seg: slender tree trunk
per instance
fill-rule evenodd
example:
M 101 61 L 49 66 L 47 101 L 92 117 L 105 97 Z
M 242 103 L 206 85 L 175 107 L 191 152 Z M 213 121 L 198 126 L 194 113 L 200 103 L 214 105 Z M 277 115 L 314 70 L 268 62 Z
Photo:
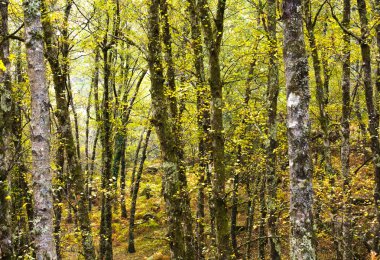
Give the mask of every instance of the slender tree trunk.
M 123 98 L 122 102 L 121 115 L 121 121 L 122 128 L 118 130 L 116 134 L 115 141 L 115 152 L 113 166 L 113 176 L 115 180 L 117 180 L 120 168 L 120 181 L 121 211 L 122 217 L 126 218 L 127 212 L 125 206 L 125 158 L 126 142 L 126 138 L 125 129 L 129 122 L 130 115 L 135 101 L 139 92 L 140 87 L 143 80 L 147 72 L 148 71 L 144 70 L 141 75 L 136 85 L 134 93 L 129 102 L 128 106 L 126 105 L 128 98 L 128 91 L 125 92 Z
M 134 242 L 134 225 L 137 201 L 138 194 L 141 178 L 143 171 L 144 163 L 146 159 L 147 155 L 147 149 L 151 132 L 151 128 L 150 126 L 146 134 L 144 144 L 142 148 L 142 154 L 139 167 L 136 178 L 135 182 L 130 185 L 133 186 L 133 192 L 131 200 L 130 216 L 129 223 L 129 232 L 128 249 L 128 253 L 132 253 L 136 252 Z
M 302 9 L 301 0 L 284 0 L 283 5 L 284 33 L 284 50 L 285 72 L 287 91 L 287 108 L 288 114 L 287 119 L 289 152 L 290 180 L 290 221 L 291 227 L 290 234 L 290 257 L 295 260 L 302 259 L 316 259 L 314 243 L 313 220 L 312 207 L 313 203 L 312 178 L 312 162 L 309 149 L 310 120 L 308 111 L 310 98 L 308 72 L 308 64 L 303 32 Z
M 0 219 L 2 220 L 0 226 L 0 258 L 10 259 L 12 255 L 12 238 L 11 229 L 10 206 L 8 181 L 11 165 L 10 151 L 12 146 L 12 129 L 13 107 L 11 93 L 11 77 L 9 72 L 10 68 L 9 51 L 10 44 L 8 36 L 8 0 L 0 1 L 0 37 L 2 41 L 0 45 L 0 60 L 4 64 L 5 70 L 0 69 L 0 95 L 2 102 L 0 109 Z
M 69 198 L 73 197 L 79 199 L 75 202 L 77 207 L 77 215 L 82 238 L 82 246 L 86 259 L 95 259 L 95 249 L 93 243 L 87 201 L 87 195 L 85 187 L 86 179 L 81 165 L 77 147 L 73 134 L 71 124 L 68 99 L 73 97 L 67 96 L 68 84 L 67 80 L 68 76 L 68 66 L 67 62 L 68 56 L 68 46 L 63 46 L 62 53 L 64 60 L 61 64 L 59 58 L 59 52 L 54 45 L 54 31 L 49 17 L 45 14 L 43 23 L 44 33 L 47 51 L 46 55 L 52 70 L 57 107 L 55 114 L 58 122 L 58 130 L 60 138 L 66 153 L 68 170 L 70 175 L 67 179 L 68 187 L 74 192 L 75 196 L 69 196 Z M 47 11 L 47 6 L 44 6 L 45 12 Z M 67 21 L 64 30 L 67 30 Z M 57 152 L 62 153 L 61 148 Z M 56 154 L 61 158 L 62 154 Z M 56 226 L 58 229 L 59 221 Z M 65 10 L 69 12 L 70 8 Z M 68 12 L 64 15 L 68 16 Z
M 373 157 L 375 185 L 374 192 L 375 212 L 377 221 L 375 231 L 372 250 L 377 254 L 379 253 L 379 244 L 380 210 L 380 155 L 379 130 L 379 116 L 374 102 L 372 81 L 371 76 L 372 76 L 370 46 L 366 37 L 369 29 L 368 26 L 367 9 L 365 0 L 357 0 L 358 12 L 360 17 L 361 33 L 362 35 L 360 44 L 363 66 L 363 78 L 367 109 L 369 120 L 368 130 L 370 134 L 372 157 Z
M 265 192 L 266 188 L 266 175 L 265 173 L 260 175 L 259 190 L 259 215 L 258 244 L 258 259 L 263 260 L 265 260 L 267 240 L 266 235 L 266 219 L 267 215 L 266 200 L 266 196 Z
M 237 231 L 236 229 L 238 213 L 238 198 L 239 192 L 240 176 L 245 172 L 240 169 L 244 169 L 245 161 L 243 155 L 243 147 L 240 142 L 237 146 L 236 156 L 237 160 L 236 166 L 238 167 L 234 172 L 233 187 L 232 196 L 231 219 L 231 239 L 233 251 L 236 257 L 240 257 L 239 256 L 237 241 Z M 256 64 L 257 60 L 254 58 L 250 64 L 247 78 L 245 84 L 245 92 L 243 104 L 244 104 L 242 116 L 242 119 L 240 123 L 240 130 L 239 139 L 241 142 L 245 138 L 247 131 L 247 122 L 249 110 L 249 104 L 251 97 L 251 93 L 252 89 L 251 86 L 253 78 L 253 74 Z
M 22 104 L 24 91 L 12 90 L 12 94 L 14 105 L 14 117 L 12 127 L 15 139 L 14 137 L 15 158 L 18 158 L 13 168 L 11 181 L 12 185 L 12 223 L 13 245 L 14 255 L 19 258 L 23 256 L 28 252 L 31 245 L 31 238 L 30 234 L 32 230 L 33 217 L 31 193 L 28 184 L 27 174 L 29 169 L 26 164 L 26 155 L 23 149 L 23 128 L 24 122 L 22 114 Z M 24 84 L 25 80 L 23 76 L 23 70 L 21 48 L 21 42 L 18 42 L 16 50 L 17 55 L 15 67 L 15 76 L 17 84 Z
M 116 183 L 112 178 L 112 137 L 111 105 L 112 99 L 112 92 L 115 93 L 114 88 L 111 68 L 113 59 L 113 55 L 115 51 L 115 45 L 117 44 L 116 39 L 119 35 L 120 15 L 119 1 L 115 0 L 113 3 L 113 28 L 111 32 L 109 32 L 110 22 L 110 15 L 107 11 L 106 18 L 106 28 L 101 46 L 103 54 L 103 75 L 104 81 L 102 124 L 100 134 L 102 146 L 102 155 L 103 165 L 101 182 L 102 182 L 102 200 L 100 235 L 100 260 L 104 259 L 109 260 L 113 259 L 112 234 L 112 202 L 114 195 L 114 189 Z M 109 39 L 109 33 L 113 36 Z M 115 99 L 117 102 L 117 98 L 115 94 Z
M 93 178 L 95 167 L 95 162 L 97 146 L 98 141 L 100 133 L 100 129 L 98 128 L 96 132 L 93 144 L 93 148 L 92 151 L 90 168 L 89 179 L 88 198 L 88 204 L 89 212 L 91 212 L 92 206 L 92 186 Z
M 205 234 L 205 187 L 210 184 L 206 182 L 209 175 L 210 153 L 211 143 L 209 130 L 210 128 L 210 113 L 209 109 L 210 105 L 209 101 L 210 97 L 210 94 L 207 88 L 205 76 L 204 65 L 202 39 L 200 18 L 197 10 L 196 1 L 192 0 L 188 0 L 189 6 L 188 10 L 190 18 L 191 28 L 191 36 L 194 55 L 193 61 L 197 80 L 195 84 L 196 86 L 197 98 L 197 111 L 198 133 L 199 142 L 198 145 L 199 169 L 198 189 L 197 200 L 197 220 L 196 224 L 197 250 L 197 255 L 198 259 L 204 259 L 203 248 L 204 250 L 206 237 Z M 211 234 L 214 238 L 211 240 L 215 242 L 215 225 L 214 210 L 210 202 L 209 204 L 211 224 Z
M 341 156 L 342 167 L 343 189 L 343 216 L 342 237 L 343 245 L 342 249 L 343 255 L 342 254 L 343 260 L 353 260 L 352 250 L 353 252 L 352 241 L 352 231 L 351 198 L 350 200 L 351 192 L 350 159 L 349 161 L 350 151 L 350 112 L 351 108 L 350 99 L 350 75 L 351 71 L 350 68 L 351 64 L 350 59 L 350 37 L 346 32 L 343 37 L 344 43 L 343 62 L 342 69 L 343 73 L 342 78 L 342 110 L 341 129 L 342 133 Z M 349 28 L 351 11 L 351 0 L 344 0 L 343 17 L 342 25 Z
M 273 260 L 281 260 L 281 251 L 279 235 L 277 223 L 277 212 L 278 208 L 277 197 L 277 189 L 278 177 L 276 173 L 276 149 L 278 145 L 277 138 L 277 102 L 279 91 L 279 73 L 278 54 L 276 30 L 277 19 L 276 14 L 277 0 L 270 0 L 267 3 L 268 23 L 269 56 L 268 81 L 267 98 L 268 96 L 268 116 L 267 127 L 269 142 L 266 148 L 267 157 L 266 162 L 267 167 L 266 174 L 266 182 L 267 196 L 266 200 L 267 210 L 268 232 L 270 251 L 270 258 Z
M 107 260 L 112 259 L 113 255 L 112 251 L 112 191 L 110 188 L 112 175 L 111 168 L 112 155 L 111 146 L 111 133 L 110 98 L 109 80 L 110 72 L 110 66 L 108 56 L 108 48 L 103 49 L 104 73 L 104 80 L 103 113 L 103 122 L 101 131 L 102 151 L 102 156 L 104 165 L 102 173 L 102 209 L 101 216 L 100 239 L 100 259 L 105 259 Z
M 320 124 L 323 134 L 323 154 L 325 166 L 325 170 L 329 177 L 333 174 L 333 170 L 331 160 L 331 153 L 329 137 L 329 119 L 325 108 L 326 104 L 325 90 L 324 83 L 322 78 L 321 61 L 319 56 L 317 44 L 314 31 L 315 25 L 311 12 L 311 1 L 307 0 L 305 3 L 306 29 L 307 29 L 309 42 L 313 64 L 316 86 L 316 98 L 318 106 L 319 112 L 319 120 Z
M 101 110 L 100 112 L 99 90 L 99 66 L 100 54 L 99 47 L 97 47 L 95 51 L 95 65 L 93 91 L 94 101 L 95 115 L 96 123 L 100 125 L 100 116 Z M 89 212 L 91 212 L 92 204 L 92 183 L 95 166 L 96 149 L 100 131 L 100 127 L 98 125 L 96 131 L 96 132 L 93 144 L 90 166 L 88 176 L 89 174 L 87 186 L 88 186 L 88 200 Z
M 145 131 L 145 128 L 141 133 L 135 153 L 133 165 L 131 177 L 130 195 L 132 198 L 133 192 L 133 184 L 135 181 L 135 177 L 137 169 L 138 162 L 141 146 L 142 144 Z
M 53 234 L 53 207 L 52 184 L 52 175 L 50 171 L 50 129 L 49 106 L 48 88 L 46 83 L 44 59 L 43 32 L 41 21 L 41 0 L 31 0 L 23 2 L 24 12 L 27 57 L 28 67 L 28 72 L 31 89 L 31 105 L 32 109 L 31 122 L 32 169 L 33 194 L 34 204 L 34 240 L 36 259 L 57 259 Z
M 121 158 L 121 166 L 120 173 L 121 171 L 120 178 L 120 197 L 121 195 L 120 203 L 121 217 L 125 219 L 127 218 L 127 212 L 125 199 L 126 193 L 125 195 L 126 185 L 126 158 L 125 154 L 126 146 L 126 139 L 125 141 L 122 148 L 123 152 L 124 151 Z
M 380 101 L 379 97 L 380 87 L 380 24 L 377 24 L 375 28 L 376 30 L 376 41 L 377 47 L 376 64 L 377 68 L 376 69 L 376 78 L 375 85 L 376 87 L 375 92 L 377 104 L 376 103 L 378 111 L 380 108 Z M 375 4 L 374 2 L 375 8 L 375 13 L 378 17 L 380 14 L 380 0 L 375 0 Z

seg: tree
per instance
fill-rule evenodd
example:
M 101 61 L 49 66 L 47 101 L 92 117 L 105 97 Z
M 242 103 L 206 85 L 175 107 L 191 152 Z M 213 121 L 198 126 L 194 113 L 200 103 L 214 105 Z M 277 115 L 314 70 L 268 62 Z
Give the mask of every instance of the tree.
M 224 158 L 223 113 L 223 84 L 221 78 L 219 58 L 223 33 L 224 14 L 226 4 L 226 0 L 219 0 L 217 6 L 216 17 L 213 25 L 209 12 L 207 0 L 200 0 L 198 5 L 204 36 L 204 42 L 208 51 L 209 65 L 209 80 L 211 96 L 210 118 L 211 134 L 210 136 L 212 145 L 211 152 L 212 190 L 212 201 L 215 212 L 216 238 L 217 252 L 217 259 L 229 259 L 232 255 L 230 234 L 229 233 L 228 218 L 225 191 L 226 175 Z
M 65 11 L 65 20 L 63 25 L 64 37 L 61 45 L 58 40 L 54 38 L 56 34 L 54 31 L 50 18 L 47 14 L 48 10 L 45 2 L 43 2 L 43 7 L 45 12 L 43 21 L 44 37 L 47 51 L 46 56 L 52 70 L 54 85 L 57 108 L 55 114 L 58 124 L 58 130 L 60 147 L 56 150 L 59 163 L 58 167 L 62 172 L 64 159 L 63 150 L 66 152 L 67 162 L 69 172 L 67 177 L 62 180 L 66 180 L 67 184 L 74 192 L 74 198 L 79 200 L 74 202 L 78 210 L 77 215 L 82 238 L 82 246 L 86 259 L 95 259 L 95 249 L 93 243 L 92 234 L 89 217 L 87 196 L 85 188 L 85 178 L 72 130 L 69 107 L 69 100 L 71 99 L 68 93 L 69 67 L 69 51 L 68 24 L 68 19 L 72 6 L 72 2 L 68 0 Z M 58 233 L 56 237 L 57 241 L 57 252 L 60 256 L 59 233 L 61 223 L 57 222 L 56 231 Z M 60 49 L 54 47 L 62 45 Z
M 352 252 L 352 227 L 351 218 L 352 220 L 351 211 L 351 191 L 350 193 L 351 185 L 350 162 L 349 155 L 350 157 L 350 112 L 351 108 L 350 99 L 350 86 L 351 68 L 350 70 L 351 63 L 350 40 L 351 36 L 344 32 L 344 48 L 342 69 L 343 73 L 342 78 L 342 125 L 341 129 L 342 133 L 342 138 L 341 153 L 343 186 L 344 198 L 344 204 L 343 209 L 344 209 L 342 233 L 343 239 L 343 259 L 349 260 L 353 259 Z M 351 9 L 351 0 L 345 0 L 344 3 L 343 16 L 342 25 L 348 28 L 350 23 Z
M 31 135 L 32 157 L 32 173 L 33 191 L 34 213 L 34 228 L 33 232 L 36 257 L 38 259 L 57 259 L 53 234 L 53 208 L 52 185 L 52 175 L 50 169 L 50 126 L 48 89 L 46 84 L 44 58 L 43 33 L 41 21 L 41 0 L 31 0 L 23 2 L 24 13 L 26 52 L 27 50 L 28 74 L 30 83 L 31 101 Z
M 278 145 L 277 136 L 277 101 L 279 93 L 279 67 L 277 41 L 277 32 L 276 28 L 277 22 L 276 12 L 277 0 L 271 0 L 267 2 L 268 23 L 267 24 L 267 35 L 269 43 L 269 51 L 268 84 L 267 91 L 268 103 L 267 107 L 268 113 L 267 130 L 268 140 L 268 144 L 266 148 L 267 158 L 266 160 L 267 164 L 266 178 L 267 197 L 266 201 L 267 205 L 268 223 L 268 233 L 271 259 L 275 260 L 281 259 L 281 254 L 280 241 L 278 237 L 277 219 L 276 215 L 277 207 L 277 191 L 278 175 L 276 170 L 277 162 L 276 149 Z
M 363 81 L 366 103 L 369 120 L 368 126 L 368 130 L 370 134 L 372 157 L 374 168 L 374 178 L 375 182 L 374 195 L 375 212 L 377 221 L 375 231 L 372 249 L 376 254 L 379 254 L 379 244 L 380 236 L 379 232 L 380 228 L 380 154 L 379 131 L 379 115 L 377 110 L 377 106 L 374 101 L 372 79 L 371 54 L 371 50 L 368 41 L 368 26 L 367 9 L 365 0 L 357 0 L 358 12 L 360 19 L 361 36 L 359 39 L 362 59 L 363 75 Z
M 0 34 L 1 38 L 0 51 L 0 95 L 2 102 L 0 109 L 0 172 L 0 219 L 4 220 L 0 226 L 0 258 L 10 259 L 12 255 L 12 240 L 10 214 L 10 200 L 8 182 L 9 175 L 11 167 L 11 155 L 12 136 L 11 134 L 13 115 L 12 116 L 13 108 L 11 90 L 10 61 L 9 62 L 10 43 L 8 35 L 8 1 L 2 1 L 0 4 Z
M 291 226 L 290 235 L 290 251 L 291 259 L 316 259 L 314 244 L 313 220 L 312 207 L 313 203 L 312 178 L 312 163 L 309 148 L 310 122 L 308 109 L 310 96 L 309 89 L 308 68 L 303 31 L 301 6 L 302 0 L 284 0 L 283 5 L 284 33 L 284 51 L 285 73 L 287 92 L 287 109 L 288 145 L 290 176 L 290 222 Z
M 170 242 L 170 247 L 172 258 L 177 259 L 192 259 L 194 254 L 194 248 L 189 244 L 186 248 L 185 231 L 182 227 L 181 222 L 185 220 L 186 207 L 188 204 L 186 176 L 184 170 L 181 159 L 183 152 L 179 142 L 178 129 L 176 115 L 177 117 L 174 96 L 169 101 L 165 93 L 161 45 L 160 42 L 160 17 L 159 13 L 160 7 L 160 2 L 156 0 L 152 0 L 149 5 L 148 28 L 148 60 L 151 82 L 151 86 L 150 90 L 152 99 L 152 123 L 155 127 L 156 132 L 159 140 L 162 153 L 164 177 L 163 178 L 163 190 L 166 207 L 168 214 L 168 235 Z M 186 217 L 188 222 L 188 215 Z

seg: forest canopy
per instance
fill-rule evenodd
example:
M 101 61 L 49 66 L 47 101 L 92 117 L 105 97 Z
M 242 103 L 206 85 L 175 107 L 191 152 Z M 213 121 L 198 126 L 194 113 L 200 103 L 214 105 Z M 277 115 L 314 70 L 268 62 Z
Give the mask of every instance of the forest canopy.
M 345 259 L 380 259 L 380 0 L 156 0 L 0 0 L 0 259 L 221 259 Z

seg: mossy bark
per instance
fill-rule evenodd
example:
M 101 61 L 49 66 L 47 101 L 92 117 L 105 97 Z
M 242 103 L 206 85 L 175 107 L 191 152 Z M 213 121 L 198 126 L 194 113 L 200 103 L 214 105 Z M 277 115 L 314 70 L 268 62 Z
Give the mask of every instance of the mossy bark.
M 344 33 L 343 38 L 344 42 L 342 72 L 343 72 L 342 79 L 342 109 L 341 130 L 342 134 L 341 153 L 343 188 L 343 214 L 342 237 L 342 250 L 343 254 L 342 256 L 343 260 L 353 260 L 352 250 L 353 252 L 352 243 L 353 236 L 352 227 L 351 202 L 351 186 L 350 163 L 350 113 L 351 108 L 350 99 L 350 85 L 351 63 L 350 58 L 351 54 L 350 49 L 350 35 Z M 344 0 L 342 25 L 348 28 L 350 24 L 351 8 L 351 0 Z
M 12 103 L 11 82 L 10 70 L 9 51 L 10 44 L 8 36 L 8 7 L 9 1 L 0 1 L 0 37 L 1 41 L 0 48 L 0 59 L 5 69 L 0 68 L 0 218 L 2 221 L 0 225 L 0 258 L 10 259 L 12 255 L 12 241 L 11 228 L 10 205 L 8 181 L 10 177 L 11 162 L 10 153 L 12 149 L 12 129 L 13 113 L 14 107 Z
M 316 259 L 314 240 L 312 207 L 313 203 L 312 176 L 313 169 L 312 166 L 312 161 L 310 156 L 309 141 L 310 130 L 309 107 L 310 94 L 309 89 L 308 64 L 303 31 L 302 9 L 301 0 L 284 0 L 283 5 L 284 33 L 284 51 L 285 73 L 287 92 L 287 116 L 289 165 L 290 169 L 290 223 L 291 227 L 290 234 L 290 258 L 296 260 L 300 259 L 311 260 Z
M 374 168 L 374 179 L 375 183 L 374 192 L 374 198 L 376 221 L 375 234 L 373 234 L 373 241 L 372 250 L 379 255 L 380 225 L 380 154 L 379 131 L 379 116 L 374 99 L 373 85 L 372 80 L 371 51 L 368 36 L 368 23 L 366 1 L 364 0 L 357 0 L 358 11 L 360 19 L 361 33 L 361 40 L 360 44 L 363 67 L 363 78 L 365 97 L 369 121 L 368 126 L 368 131 L 370 134 L 372 157 Z

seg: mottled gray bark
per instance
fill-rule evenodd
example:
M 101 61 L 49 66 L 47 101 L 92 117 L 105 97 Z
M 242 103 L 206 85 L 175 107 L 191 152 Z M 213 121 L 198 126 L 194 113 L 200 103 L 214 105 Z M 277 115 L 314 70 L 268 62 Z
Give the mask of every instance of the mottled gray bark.
M 277 21 L 276 13 L 277 1 L 275 0 L 267 0 L 267 20 L 268 30 L 267 32 L 269 44 L 269 57 L 268 78 L 267 97 L 268 101 L 267 108 L 268 113 L 267 126 L 268 144 L 266 148 L 266 152 L 267 156 L 266 161 L 267 168 L 266 173 L 266 179 L 267 199 L 266 197 L 267 214 L 268 232 L 270 251 L 270 258 L 273 260 L 281 260 L 281 251 L 279 235 L 277 224 L 277 212 L 278 208 L 277 195 L 277 188 L 278 178 L 276 168 L 277 162 L 276 149 L 278 145 L 277 138 L 277 102 L 279 91 L 279 72 L 278 53 L 276 29 Z
M 8 36 L 8 7 L 9 1 L 0 1 L 0 37 L 1 41 L 0 48 L 0 60 L 5 68 L 5 70 L 0 68 L 0 219 L 2 220 L 0 226 L 0 258 L 10 259 L 12 255 L 12 241 L 11 230 L 10 207 L 8 180 L 11 167 L 10 157 L 10 153 L 12 149 L 12 117 L 13 107 L 11 93 L 11 80 L 10 71 L 9 50 L 10 44 Z
M 43 33 L 41 21 L 41 0 L 31 0 L 23 2 L 25 26 L 25 36 L 29 77 L 31 94 L 31 128 L 32 172 L 34 211 L 34 231 L 33 229 L 35 251 L 37 259 L 57 259 L 53 234 L 53 207 L 52 184 L 52 175 L 50 169 L 50 129 L 49 106 L 48 87 L 46 83 L 45 73 Z
M 291 227 L 290 234 L 290 258 L 296 260 L 300 259 L 311 260 L 316 259 L 314 243 L 313 220 L 312 208 L 313 204 L 312 175 L 313 171 L 309 148 L 310 121 L 309 116 L 309 102 L 310 98 L 308 72 L 308 64 L 304 41 L 301 0 L 284 0 L 283 5 L 284 33 L 284 50 L 285 72 L 287 92 L 287 114 L 288 142 L 289 148 L 288 148 L 290 172 L 290 223 Z
M 375 229 L 375 234 L 373 234 L 373 242 L 372 249 L 375 253 L 379 254 L 379 246 L 380 234 L 379 230 L 380 226 L 380 154 L 379 131 L 379 116 L 374 99 L 373 86 L 372 82 L 371 53 L 368 36 L 368 23 L 366 1 L 364 0 L 357 0 L 358 11 L 360 19 L 361 35 L 360 46 L 363 65 L 363 79 L 366 103 L 369 121 L 368 126 L 368 131 L 370 134 L 371 147 L 374 169 L 374 179 L 375 183 L 374 192 L 374 199 L 376 219 L 377 221 Z
M 343 73 L 342 78 L 342 109 L 341 130 L 342 134 L 341 153 L 343 188 L 343 215 L 342 238 L 343 244 L 342 248 L 343 256 L 342 254 L 343 260 L 352 260 L 353 258 L 352 251 L 353 253 L 352 241 L 353 237 L 352 226 L 351 203 L 351 187 L 350 164 L 349 155 L 350 157 L 350 112 L 351 108 L 350 99 L 350 75 L 351 71 L 350 66 L 351 65 L 350 58 L 350 35 L 344 32 L 343 41 L 344 39 L 343 60 L 342 69 Z M 342 25 L 348 28 L 350 23 L 351 7 L 351 0 L 344 0 L 343 16 Z

